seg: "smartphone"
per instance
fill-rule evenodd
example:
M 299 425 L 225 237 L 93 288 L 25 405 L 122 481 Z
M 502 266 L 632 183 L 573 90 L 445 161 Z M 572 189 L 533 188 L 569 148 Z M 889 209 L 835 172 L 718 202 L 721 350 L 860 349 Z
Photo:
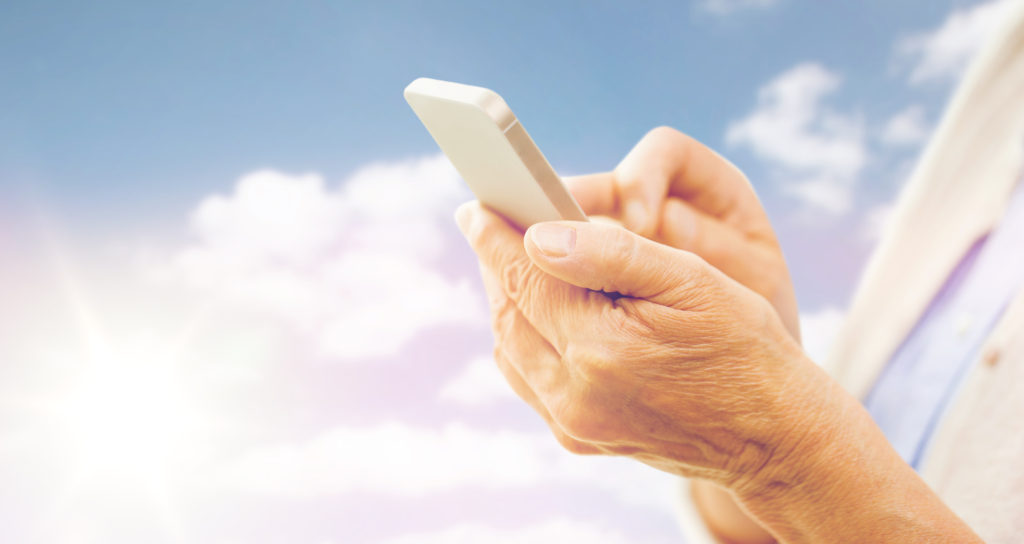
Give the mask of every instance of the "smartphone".
M 554 170 L 505 102 L 497 93 L 485 88 L 420 77 L 405 87 L 404 97 L 431 135 L 482 204 L 496 211 L 524 230 L 534 223 L 555 220 L 587 220 L 586 216 Z

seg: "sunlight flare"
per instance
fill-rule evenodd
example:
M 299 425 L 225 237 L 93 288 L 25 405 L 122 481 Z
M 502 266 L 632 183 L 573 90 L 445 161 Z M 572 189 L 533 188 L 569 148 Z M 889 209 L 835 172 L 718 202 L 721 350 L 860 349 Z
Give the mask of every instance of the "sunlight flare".
M 63 403 L 62 415 L 69 432 L 74 453 L 80 463 L 92 470 L 107 471 L 111 470 L 156 471 L 174 454 L 183 435 L 190 425 L 192 417 L 191 410 L 173 371 L 168 366 L 141 361 L 134 364 L 123 362 L 108 363 L 89 370 L 72 389 Z

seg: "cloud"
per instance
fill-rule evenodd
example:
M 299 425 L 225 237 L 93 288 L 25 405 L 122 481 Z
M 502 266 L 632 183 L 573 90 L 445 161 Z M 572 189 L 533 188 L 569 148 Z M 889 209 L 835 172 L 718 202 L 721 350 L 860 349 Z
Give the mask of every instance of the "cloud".
M 458 424 L 450 424 L 440 429 L 417 428 L 403 423 L 392 422 L 365 428 L 340 427 L 326 431 L 306 443 L 269 446 L 251 451 L 223 471 L 227 485 L 261 495 L 296 497 L 311 497 L 365 491 L 389 495 L 418 496 L 465 486 L 502 488 L 531 486 L 542 482 L 559 452 L 549 436 L 513 431 L 480 431 Z
M 824 363 L 829 354 L 830 348 L 844 321 L 845 315 L 843 311 L 834 307 L 826 307 L 814 312 L 801 312 L 800 319 L 802 340 L 805 351 L 812 360 L 820 364 Z
M 900 147 L 909 146 L 916 146 L 924 142 L 931 133 L 931 128 L 925 118 L 924 108 L 919 105 L 912 105 L 897 113 L 886 122 L 880 135 L 881 142 L 888 145 Z
M 799 200 L 811 209 L 830 215 L 840 215 L 845 213 L 850 209 L 852 196 L 849 182 L 830 177 L 814 177 L 803 179 L 797 182 L 783 184 L 782 192 Z
M 482 356 L 474 359 L 457 375 L 450 381 L 444 385 L 439 394 L 439 398 L 444 401 L 470 406 L 479 406 L 507 400 L 518 399 L 499 371 L 492 356 Z
M 391 422 L 369 427 L 335 427 L 301 443 L 288 443 L 255 447 L 216 469 L 210 479 L 220 488 L 245 494 L 283 498 L 312 498 L 364 492 L 387 496 L 420 497 L 461 488 L 491 489 L 496 490 L 538 488 L 545 485 L 586 487 L 607 493 L 624 503 L 670 513 L 676 479 L 632 460 L 598 456 L 576 456 L 565 451 L 548 432 L 475 429 L 460 423 L 451 423 L 439 428 L 418 427 L 403 423 Z
M 748 9 L 766 8 L 774 6 L 778 4 L 780 0 L 703 0 L 700 4 L 700 8 L 709 12 L 721 15 L 725 15 Z
M 784 193 L 791 195 L 813 210 L 829 215 L 839 215 L 848 211 L 852 204 L 852 189 L 860 172 L 868 160 L 863 123 L 858 115 L 834 112 L 823 104 L 824 98 L 840 89 L 841 80 L 838 75 L 815 63 L 803 63 L 779 75 L 759 89 L 757 108 L 744 118 L 730 124 L 726 134 L 727 145 L 746 147 L 775 169 Z
M 995 0 L 952 11 L 938 28 L 909 35 L 899 41 L 896 48 L 897 61 L 907 67 L 908 79 L 913 85 L 938 81 L 954 81 L 959 78 L 973 57 L 1004 20 L 1006 11 L 1016 4 L 1015 0 Z
M 583 522 L 564 519 L 556 519 L 532 525 L 511 529 L 500 529 L 476 523 L 466 523 L 435 532 L 410 534 L 388 540 L 383 544 L 517 544 L 521 543 L 542 544 L 560 544 L 572 542 L 585 542 L 591 544 L 625 544 L 632 541 L 621 534 L 597 523 Z
M 195 240 L 172 255 L 162 274 L 231 305 L 279 318 L 311 344 L 320 355 L 343 359 L 361 359 L 393 355 L 420 330 L 443 324 L 474 324 L 486 321 L 479 297 L 467 279 L 452 279 L 442 275 L 438 262 L 449 244 L 443 225 L 450 225 L 452 209 L 470 196 L 446 158 L 439 156 L 383 164 L 370 164 L 333 189 L 317 174 L 292 175 L 270 170 L 256 171 L 241 178 L 230 195 L 212 195 L 202 200 L 191 215 L 190 227 Z

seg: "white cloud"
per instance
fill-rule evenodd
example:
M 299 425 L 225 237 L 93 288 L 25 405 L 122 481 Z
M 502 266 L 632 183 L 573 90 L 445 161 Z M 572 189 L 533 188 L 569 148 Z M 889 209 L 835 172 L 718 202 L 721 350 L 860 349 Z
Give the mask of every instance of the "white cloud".
M 700 5 L 703 10 L 717 14 L 724 15 L 747 9 L 766 8 L 779 4 L 779 0 L 703 0 Z
M 827 307 L 814 312 L 802 312 L 800 316 L 802 341 L 805 351 L 812 360 L 820 364 L 824 363 L 832 344 L 842 325 L 845 317 L 844 312 L 838 308 Z
M 1015 0 L 994 0 L 953 11 L 937 29 L 912 34 L 900 40 L 897 45 L 897 58 L 909 68 L 908 81 L 917 84 L 936 81 L 952 81 L 960 76 L 970 61 L 996 29 L 1004 22 L 1006 11 L 1016 4 Z
M 892 146 L 915 146 L 924 142 L 931 132 L 931 128 L 925 118 L 925 112 L 923 107 L 919 105 L 911 105 L 893 116 L 885 124 L 880 135 L 882 143 Z
M 585 542 L 589 544 L 625 544 L 632 541 L 621 534 L 599 524 L 562 519 L 556 519 L 536 524 L 512 529 L 500 529 L 476 523 L 464 523 L 441 531 L 410 534 L 385 541 L 385 544 L 518 544 L 524 543 L 537 544 L 561 544 L 577 542 Z
M 517 398 L 497 367 L 495 362 L 491 356 L 482 356 L 474 359 L 458 374 L 450 381 L 444 385 L 439 394 L 441 400 L 469 406 L 479 406 Z
M 576 456 L 565 451 L 548 432 L 474 429 L 455 422 L 434 430 L 393 422 L 370 427 L 336 427 L 303 443 L 270 445 L 255 448 L 216 469 L 210 478 L 218 487 L 248 494 L 278 497 L 308 498 L 338 495 L 358 491 L 394 496 L 416 497 L 462 488 L 507 489 L 536 488 L 543 485 L 582 486 L 603 491 L 625 503 L 668 512 L 672 511 L 672 495 L 676 490 L 674 478 L 633 460 L 598 456 Z
M 749 147 L 753 153 L 777 169 L 782 182 L 782 190 L 806 204 L 810 209 L 832 215 L 844 214 L 852 206 L 852 189 L 861 170 L 867 161 L 864 124 L 858 115 L 834 112 L 822 103 L 824 98 L 838 90 L 841 81 L 838 75 L 815 63 L 803 63 L 781 74 L 759 90 L 757 108 L 746 117 L 730 124 L 725 138 L 729 145 Z
M 798 199 L 812 209 L 830 215 L 840 215 L 848 211 L 851 205 L 851 195 L 849 183 L 835 178 L 821 177 L 815 178 L 803 179 L 797 182 L 783 184 L 782 189 L 783 193 Z
M 436 265 L 448 242 L 442 225 L 452 224 L 451 214 L 458 203 L 470 197 L 451 165 L 442 155 L 390 164 L 373 164 L 362 169 L 336 188 L 328 188 L 319 174 L 291 175 L 265 169 L 242 177 L 231 194 L 206 197 L 190 217 L 195 242 L 176 252 L 164 273 L 229 304 L 280 317 L 325 356 L 352 359 L 392 355 L 419 331 L 434 325 L 485 322 L 479 299 L 468 280 L 454 280 L 444 276 Z
M 306 443 L 269 446 L 251 451 L 223 472 L 227 484 L 258 494 L 278 496 L 309 497 L 338 494 L 361 490 L 391 495 L 418 496 L 469 485 L 501 488 L 531 486 L 541 482 L 559 453 L 551 438 L 540 434 L 509 431 L 488 432 L 472 429 L 460 424 L 451 424 L 439 430 L 414 427 L 403 423 L 387 423 L 375 427 L 361 428 L 340 427 L 324 432 Z

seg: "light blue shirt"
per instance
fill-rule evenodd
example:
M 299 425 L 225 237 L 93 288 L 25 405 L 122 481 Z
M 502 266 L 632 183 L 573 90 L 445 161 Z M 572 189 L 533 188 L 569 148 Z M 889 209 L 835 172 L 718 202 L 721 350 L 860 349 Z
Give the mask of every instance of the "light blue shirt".
M 895 353 L 863 403 L 899 454 L 915 469 L 919 469 L 934 431 L 971 367 L 979 357 L 979 350 L 1011 300 L 1024 282 L 1024 184 L 1018 183 L 1002 221 L 992 232 L 974 244 L 947 280 L 915 327 Z

